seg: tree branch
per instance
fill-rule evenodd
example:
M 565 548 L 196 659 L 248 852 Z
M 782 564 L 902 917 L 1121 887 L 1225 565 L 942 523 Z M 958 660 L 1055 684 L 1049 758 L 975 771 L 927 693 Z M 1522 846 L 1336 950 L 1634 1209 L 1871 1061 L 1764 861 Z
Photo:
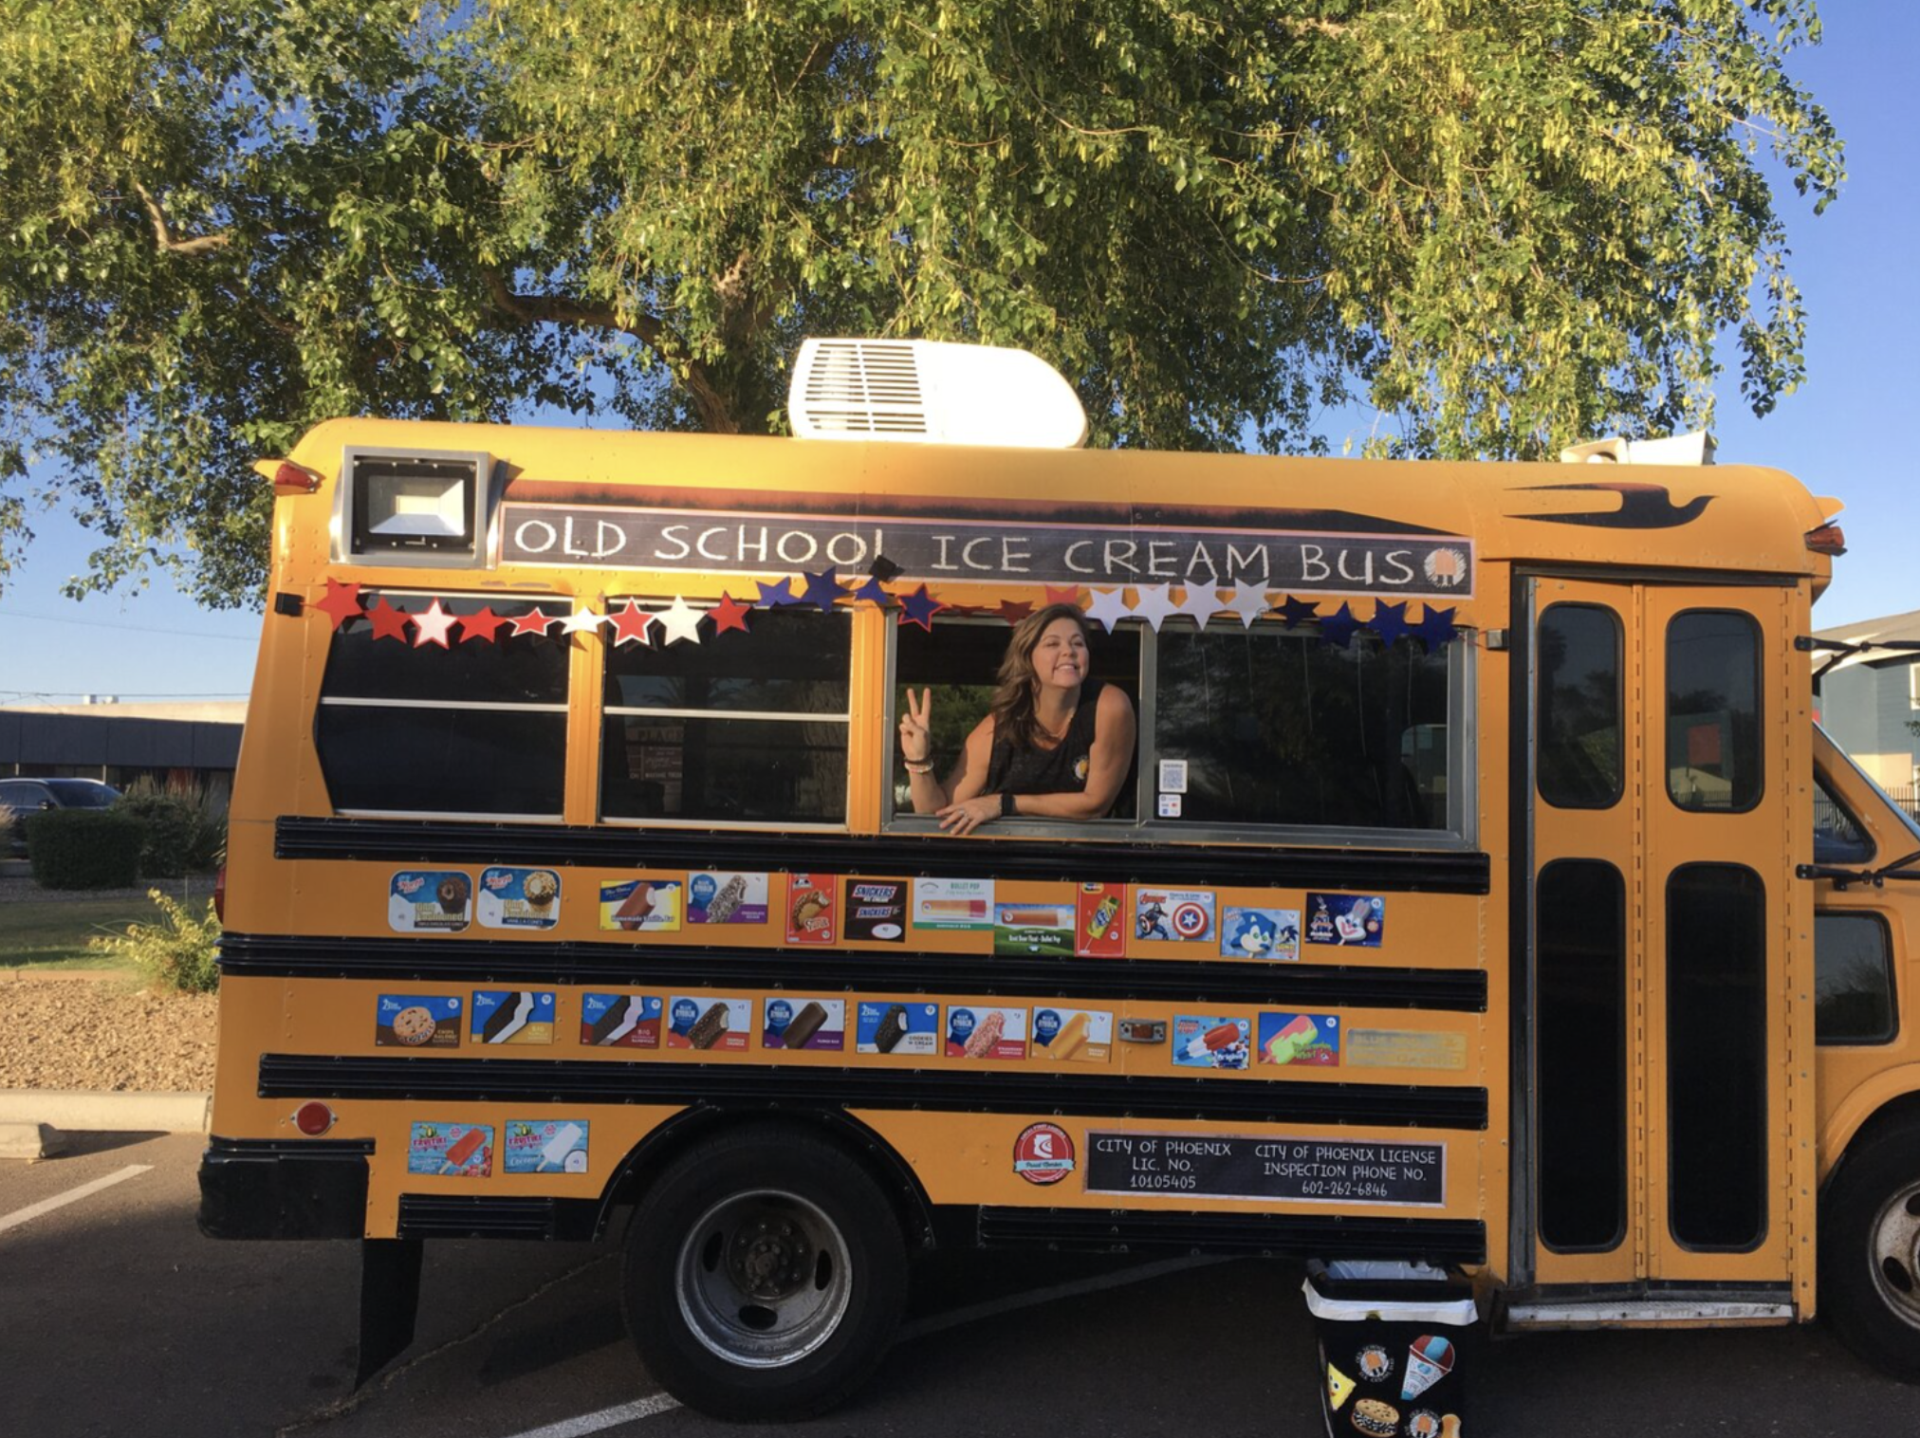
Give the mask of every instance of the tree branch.
M 191 257 L 221 249 L 230 243 L 231 235 L 225 231 L 183 240 L 174 238 L 163 208 L 137 179 L 133 186 L 150 216 L 158 248 L 162 251 Z

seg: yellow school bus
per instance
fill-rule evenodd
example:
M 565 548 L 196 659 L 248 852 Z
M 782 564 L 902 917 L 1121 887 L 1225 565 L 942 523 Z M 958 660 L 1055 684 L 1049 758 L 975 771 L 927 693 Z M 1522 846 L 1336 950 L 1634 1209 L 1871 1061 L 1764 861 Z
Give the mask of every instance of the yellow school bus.
M 1786 1323 L 1829 1312 L 1851 1344 L 1894 1372 L 1920 1377 L 1920 1081 L 1908 875 L 1920 832 L 1814 725 L 1810 611 L 1839 549 L 1834 502 L 1767 468 L 1637 463 L 1392 463 L 915 441 L 968 436 L 964 385 L 944 428 L 913 417 L 924 396 L 823 427 L 840 442 L 352 420 L 324 423 L 263 470 L 276 486 L 270 595 L 231 811 L 217 1082 L 200 1221 L 216 1237 L 348 1237 L 364 1242 L 362 1372 L 408 1341 L 423 1239 L 604 1237 L 626 1243 L 628 1317 L 649 1369 L 687 1403 L 734 1419 L 796 1416 L 830 1407 L 871 1373 L 900 1317 L 910 1257 L 935 1244 L 1280 1255 L 1311 1261 L 1308 1301 L 1328 1326 L 1398 1320 L 1384 1341 L 1326 1345 L 1328 1422 L 1374 1435 L 1459 1433 L 1470 1329 Z M 986 706 L 1014 621 L 1058 601 L 1090 616 L 1092 668 L 1137 714 L 1137 757 L 1112 811 L 1091 821 L 998 818 L 959 838 L 913 808 L 897 735 L 906 690 L 930 689 L 941 768 Z M 936 351 L 898 344 L 843 353 L 908 374 Z

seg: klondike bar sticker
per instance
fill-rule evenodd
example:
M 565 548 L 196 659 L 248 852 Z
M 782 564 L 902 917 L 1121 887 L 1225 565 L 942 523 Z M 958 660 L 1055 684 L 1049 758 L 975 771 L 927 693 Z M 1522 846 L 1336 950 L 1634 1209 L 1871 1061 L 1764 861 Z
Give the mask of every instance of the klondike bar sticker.
M 1349 1140 L 1090 1131 L 1087 1135 L 1086 1190 L 1090 1193 L 1132 1194 L 1163 1193 L 1222 1198 L 1435 1206 L 1444 1204 L 1446 1145 L 1437 1143 L 1357 1142 Z

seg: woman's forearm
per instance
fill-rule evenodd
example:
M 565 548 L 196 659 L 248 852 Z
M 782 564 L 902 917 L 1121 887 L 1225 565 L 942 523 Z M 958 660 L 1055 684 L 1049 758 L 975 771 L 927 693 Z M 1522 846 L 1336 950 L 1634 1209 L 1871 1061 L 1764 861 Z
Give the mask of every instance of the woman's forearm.
M 934 778 L 931 769 L 923 773 L 909 772 L 911 803 L 916 814 L 935 814 L 951 802 L 948 790 Z

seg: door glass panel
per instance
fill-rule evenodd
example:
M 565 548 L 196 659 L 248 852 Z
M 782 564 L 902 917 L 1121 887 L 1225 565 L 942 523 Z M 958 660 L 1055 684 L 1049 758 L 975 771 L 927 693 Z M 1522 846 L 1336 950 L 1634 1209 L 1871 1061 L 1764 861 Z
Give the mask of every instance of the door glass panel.
M 1828 864 L 1867 863 L 1874 857 L 1875 846 L 1855 817 L 1833 793 L 1823 778 L 1816 776 L 1815 815 L 1813 854 L 1815 863 Z
M 1706 812 L 1743 812 L 1758 804 L 1762 789 L 1758 656 L 1759 630 L 1750 616 L 1737 612 L 1698 610 L 1675 615 L 1667 629 L 1667 787 L 1672 800 L 1683 809 Z
M 1560 808 L 1608 808 L 1618 801 L 1622 792 L 1622 629 L 1617 615 L 1602 606 L 1557 603 L 1546 610 L 1538 625 L 1537 715 L 1538 733 L 1537 779 L 1541 799 Z
M 1887 923 L 1875 914 L 1820 914 L 1816 916 L 1816 1034 L 1818 1044 L 1876 1044 L 1891 1041 L 1898 1034 Z

